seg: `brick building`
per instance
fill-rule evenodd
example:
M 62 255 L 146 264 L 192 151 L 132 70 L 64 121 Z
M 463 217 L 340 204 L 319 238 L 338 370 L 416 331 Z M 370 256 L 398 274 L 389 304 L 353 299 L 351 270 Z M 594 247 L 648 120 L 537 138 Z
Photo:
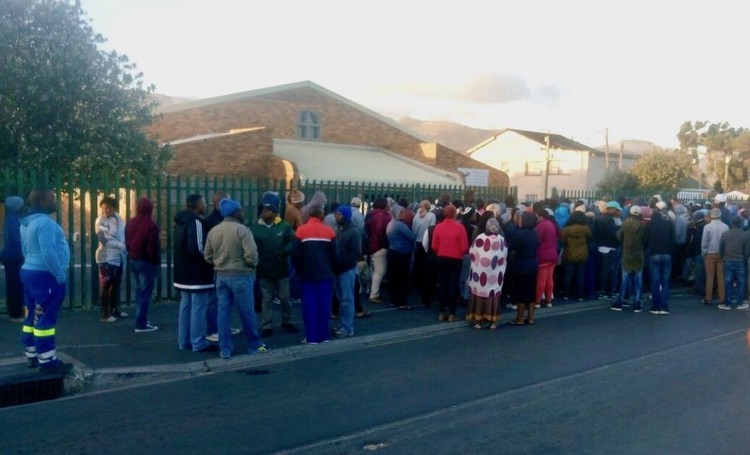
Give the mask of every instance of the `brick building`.
M 295 83 L 161 107 L 158 118 L 148 131 L 159 140 L 172 145 L 176 155 L 168 168 L 170 174 L 211 175 L 230 175 L 284 179 L 305 179 L 444 184 L 464 184 L 464 168 L 486 171 L 489 187 L 507 187 L 509 182 L 507 174 L 442 145 L 424 139 L 389 119 L 309 81 Z

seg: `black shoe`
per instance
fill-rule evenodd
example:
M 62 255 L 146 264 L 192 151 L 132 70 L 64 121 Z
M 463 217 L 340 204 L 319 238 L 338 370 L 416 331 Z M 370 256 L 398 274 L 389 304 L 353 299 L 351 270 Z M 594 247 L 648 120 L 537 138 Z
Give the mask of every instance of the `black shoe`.
M 271 329 L 262 329 L 261 332 L 261 337 L 268 337 L 272 336 L 273 332 L 273 330 Z
M 40 366 L 38 369 L 39 373 L 44 374 L 60 374 L 64 375 L 69 373 L 73 370 L 73 365 L 69 363 L 65 363 L 58 360 L 51 362 L 47 365 Z
M 218 346 L 214 344 L 209 344 L 203 348 L 196 351 L 193 352 L 217 352 L 220 350 Z
M 34 369 L 38 368 L 39 364 L 37 356 L 32 358 L 28 358 L 27 360 L 28 362 L 27 367 L 30 368 Z
M 281 326 L 283 329 L 289 333 L 299 333 L 299 329 L 291 323 L 283 323 Z

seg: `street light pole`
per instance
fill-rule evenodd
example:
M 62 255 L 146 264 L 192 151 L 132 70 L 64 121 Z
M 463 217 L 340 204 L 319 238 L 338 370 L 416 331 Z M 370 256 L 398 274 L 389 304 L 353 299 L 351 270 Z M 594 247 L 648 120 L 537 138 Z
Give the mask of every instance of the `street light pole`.
M 549 168 L 551 158 L 550 153 L 550 134 L 549 129 L 545 138 L 546 146 L 545 172 L 544 187 L 544 199 L 547 199 L 548 188 Z

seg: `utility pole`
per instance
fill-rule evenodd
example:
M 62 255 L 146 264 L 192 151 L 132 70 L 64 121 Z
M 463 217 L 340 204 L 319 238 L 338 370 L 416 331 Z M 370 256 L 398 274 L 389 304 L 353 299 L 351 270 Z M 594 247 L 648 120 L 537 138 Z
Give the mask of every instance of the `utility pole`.
M 619 170 L 622 170 L 623 166 L 623 154 L 624 144 L 621 142 L 619 145 L 619 164 L 618 166 Z
M 609 147 L 608 132 L 608 128 L 605 128 L 605 175 L 609 173 Z
M 545 138 L 546 146 L 545 172 L 544 187 L 544 199 L 547 199 L 548 188 L 549 168 L 551 158 L 550 149 L 550 132 L 549 129 Z

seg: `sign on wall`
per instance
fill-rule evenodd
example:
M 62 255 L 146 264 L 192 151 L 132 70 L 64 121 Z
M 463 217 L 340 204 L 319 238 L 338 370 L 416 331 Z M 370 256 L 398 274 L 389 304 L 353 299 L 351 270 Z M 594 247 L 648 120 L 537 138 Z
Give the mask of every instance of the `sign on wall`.
M 487 187 L 489 183 L 489 170 L 485 169 L 467 168 L 462 168 L 460 167 L 456 169 L 465 177 L 465 186 L 483 187 Z

